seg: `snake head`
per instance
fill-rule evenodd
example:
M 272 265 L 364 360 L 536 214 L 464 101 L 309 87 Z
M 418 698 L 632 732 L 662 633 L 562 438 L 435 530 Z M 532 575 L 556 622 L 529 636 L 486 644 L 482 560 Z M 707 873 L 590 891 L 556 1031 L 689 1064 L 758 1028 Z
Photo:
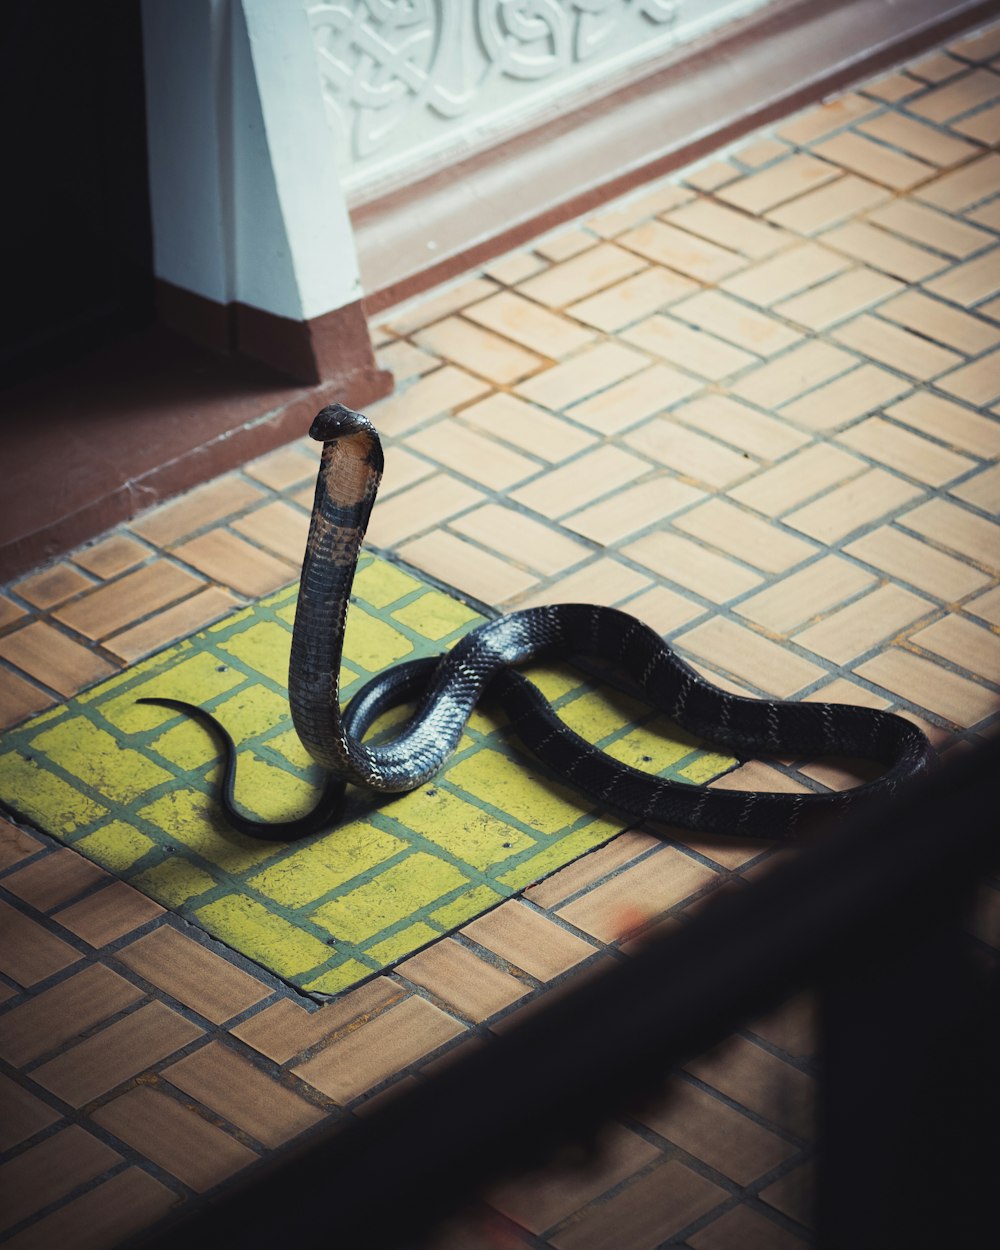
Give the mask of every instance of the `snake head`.
M 324 407 L 316 416 L 309 430 L 310 437 L 325 443 L 360 434 L 366 434 L 377 443 L 378 439 L 377 433 L 367 417 L 338 403 Z

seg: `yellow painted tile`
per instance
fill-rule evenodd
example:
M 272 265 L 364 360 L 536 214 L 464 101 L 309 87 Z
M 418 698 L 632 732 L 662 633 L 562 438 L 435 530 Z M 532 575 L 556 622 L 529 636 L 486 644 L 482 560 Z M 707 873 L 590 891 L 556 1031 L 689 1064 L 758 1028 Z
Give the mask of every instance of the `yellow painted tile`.
M 369 872 L 406 848 L 405 841 L 361 819 L 339 829 L 335 836 L 316 840 L 296 850 L 294 855 L 280 858 L 271 866 L 250 878 L 248 883 L 252 888 L 286 906 L 296 908 L 306 906 L 330 891 L 357 877 Z
M 553 834 L 573 823 L 581 814 L 580 802 L 571 791 L 556 785 L 547 785 L 542 789 L 522 766 L 489 747 L 447 768 L 444 773 L 448 781 L 475 797 L 488 802 L 499 809 L 507 812 L 523 823 L 546 834 Z
M 226 870 L 239 873 L 254 866 L 278 852 L 281 844 L 260 842 L 234 833 L 223 824 L 214 799 L 196 790 L 185 789 L 170 791 L 138 811 L 138 815 L 156 826 L 173 839 L 184 844 L 211 863 L 224 865 Z
M 439 846 L 447 853 L 483 872 L 533 846 L 535 841 L 509 822 L 434 784 L 430 784 L 399 798 L 386 808 L 386 813 L 402 824 Z
M 127 803 L 170 778 L 170 774 L 138 751 L 127 749 L 108 732 L 95 726 L 82 715 L 64 720 L 34 738 L 34 747 L 50 758 L 58 760 L 61 766 L 87 784 L 105 792 L 113 792 L 121 802 Z
M 465 892 L 453 901 L 430 913 L 429 919 L 446 929 L 458 927 L 468 920 L 481 915 L 486 911 L 503 901 L 506 896 L 488 886 L 482 885 Z
M 393 618 L 427 638 L 437 641 L 471 622 L 482 619 L 479 614 L 459 601 L 436 591 L 431 591 L 392 613 Z
M 231 895 L 196 910 L 195 917 L 214 936 L 273 969 L 281 976 L 289 977 L 299 975 L 325 961 L 332 954 L 332 948 L 322 941 L 268 910 L 259 903 L 245 896 Z
M 216 882 L 207 872 L 181 857 L 170 857 L 132 877 L 132 884 L 166 907 L 175 908 L 181 907 L 216 887 Z
M 353 959 L 347 959 L 346 961 L 310 980 L 304 982 L 303 987 L 307 992 L 329 995 L 335 995 L 371 975 L 372 969 L 367 965 Z
M 370 562 L 356 573 L 353 585 L 353 594 L 377 609 L 381 609 L 420 588 L 422 583 L 397 567 L 385 561 L 380 560 Z
M 124 821 L 114 820 L 74 843 L 75 848 L 106 868 L 118 873 L 125 872 L 156 845 L 151 839 Z
M 433 941 L 441 936 L 440 931 L 421 920 L 373 946 L 367 952 L 381 963 L 390 964 L 416 949 Z
M 107 809 L 101 804 L 89 798 L 33 760 L 27 758 L 18 751 L 12 750 L 0 756 L 0 791 L 11 808 L 28 819 L 40 822 L 43 828 L 57 831 L 59 836 L 64 836 L 88 825 L 107 814 Z

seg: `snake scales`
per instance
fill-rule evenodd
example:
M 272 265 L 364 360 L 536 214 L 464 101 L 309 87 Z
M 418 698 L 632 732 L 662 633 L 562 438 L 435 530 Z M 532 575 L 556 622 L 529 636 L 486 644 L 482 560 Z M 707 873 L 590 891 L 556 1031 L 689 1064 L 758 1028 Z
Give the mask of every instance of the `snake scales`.
M 234 800 L 235 747 L 227 732 L 211 715 L 195 705 L 164 698 L 143 699 L 194 716 L 220 740 L 226 756 L 220 799 L 228 824 L 249 836 L 290 841 L 318 831 L 336 819 L 347 781 L 386 794 L 410 790 L 432 778 L 457 746 L 472 710 L 486 688 L 498 696 L 522 743 L 559 777 L 595 802 L 639 820 L 653 820 L 714 833 L 770 839 L 790 839 L 813 814 L 840 811 L 864 798 L 892 794 L 900 783 L 926 770 L 933 754 L 919 728 L 897 715 L 858 706 L 768 701 L 739 697 L 716 688 L 670 650 L 655 632 L 626 613 L 600 606 L 567 604 L 518 610 L 477 627 L 443 657 L 400 664 L 369 682 L 341 714 L 339 678 L 344 630 L 355 567 L 382 472 L 383 456 L 377 433 L 365 416 L 334 404 L 318 413 L 309 434 L 324 443 L 294 625 L 289 676 L 289 699 L 294 728 L 313 759 L 326 770 L 326 782 L 314 810 L 298 819 L 281 822 L 255 821 L 239 811 Z M 587 656 L 609 662 L 636 684 L 647 701 L 687 731 L 743 758 L 760 753 L 800 758 L 831 754 L 875 760 L 887 768 L 877 779 L 844 792 L 828 794 L 731 791 L 668 781 L 621 764 L 579 737 L 560 720 L 540 692 L 514 668 L 529 661 Z M 368 728 L 384 710 L 416 698 L 417 708 L 393 739 L 373 746 L 362 741 Z

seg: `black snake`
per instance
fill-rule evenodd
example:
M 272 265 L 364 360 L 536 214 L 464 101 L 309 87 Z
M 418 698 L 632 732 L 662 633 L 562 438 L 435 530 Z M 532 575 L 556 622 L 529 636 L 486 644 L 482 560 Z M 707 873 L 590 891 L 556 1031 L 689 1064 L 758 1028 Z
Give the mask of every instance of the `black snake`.
M 859 706 L 769 701 L 736 696 L 715 687 L 675 654 L 652 629 L 626 613 L 601 606 L 573 604 L 534 607 L 504 615 L 469 632 L 445 656 L 400 664 L 370 681 L 340 713 L 339 683 L 343 638 L 354 571 L 382 472 L 383 458 L 378 434 L 365 416 L 337 404 L 321 410 L 309 434 L 324 443 L 295 617 L 289 675 L 289 699 L 294 727 L 310 755 L 326 772 L 327 779 L 315 809 L 299 819 L 275 823 L 251 819 L 239 811 L 234 801 L 235 747 L 225 728 L 198 706 L 164 698 L 141 699 L 192 715 L 209 728 L 223 744 L 225 757 L 221 801 L 228 824 L 249 836 L 291 841 L 329 826 L 339 811 L 346 782 L 388 794 L 411 790 L 432 779 L 457 746 L 473 708 L 487 687 L 498 696 L 521 742 L 557 776 L 593 801 L 638 820 L 650 820 L 718 834 L 787 840 L 811 814 L 841 810 L 864 798 L 892 794 L 901 782 L 926 770 L 934 754 L 917 726 L 894 714 Z M 716 789 L 665 780 L 622 764 L 579 737 L 561 721 L 539 690 L 513 667 L 531 661 L 574 657 L 608 661 L 637 685 L 644 699 L 687 731 L 744 758 L 758 753 L 799 758 L 833 754 L 874 760 L 888 768 L 878 779 L 840 793 L 777 793 Z M 384 710 L 417 699 L 417 709 L 391 740 L 373 746 L 363 741 L 366 731 Z

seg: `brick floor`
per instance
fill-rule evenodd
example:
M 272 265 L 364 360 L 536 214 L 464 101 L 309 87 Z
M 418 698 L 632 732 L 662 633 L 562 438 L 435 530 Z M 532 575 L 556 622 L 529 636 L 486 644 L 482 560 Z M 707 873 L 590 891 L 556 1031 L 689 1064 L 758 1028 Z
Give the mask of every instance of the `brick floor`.
M 756 134 L 728 153 L 641 190 L 383 317 L 375 329 L 381 360 L 397 374 L 397 392 L 370 412 L 386 438 L 387 473 L 371 541 L 474 598 L 504 607 L 569 598 L 599 599 L 635 611 L 725 686 L 786 697 L 838 699 L 894 708 L 924 723 L 946 754 L 995 731 L 1000 703 L 1000 487 L 1000 155 L 1000 26 Z M 627 959 L 637 928 L 682 920 L 719 887 L 751 881 L 777 854 L 770 848 L 679 833 L 672 843 L 634 829 L 380 977 L 320 1008 L 69 851 L 0 819 L 0 1094 L 6 1227 L 11 1246 L 107 1247 L 296 1138 L 366 1108 L 373 1099 L 609 959 Z M 544 1250 L 686 1246 L 694 1250 L 790 1250 L 808 1245 L 814 1042 L 809 1011 L 794 1005 L 687 1064 L 665 1095 L 608 1130 L 605 1150 L 583 1171 L 554 1167 L 489 1194 L 496 1217 L 441 1234 L 433 1249 L 509 1244 Z M 305 438 L 149 513 L 5 588 L 0 600 L 0 724 L 10 726 L 295 577 L 317 453 Z M 752 763 L 718 784 L 790 790 L 851 782 L 834 764 Z M 986 889 L 977 935 L 997 947 L 996 889 Z

